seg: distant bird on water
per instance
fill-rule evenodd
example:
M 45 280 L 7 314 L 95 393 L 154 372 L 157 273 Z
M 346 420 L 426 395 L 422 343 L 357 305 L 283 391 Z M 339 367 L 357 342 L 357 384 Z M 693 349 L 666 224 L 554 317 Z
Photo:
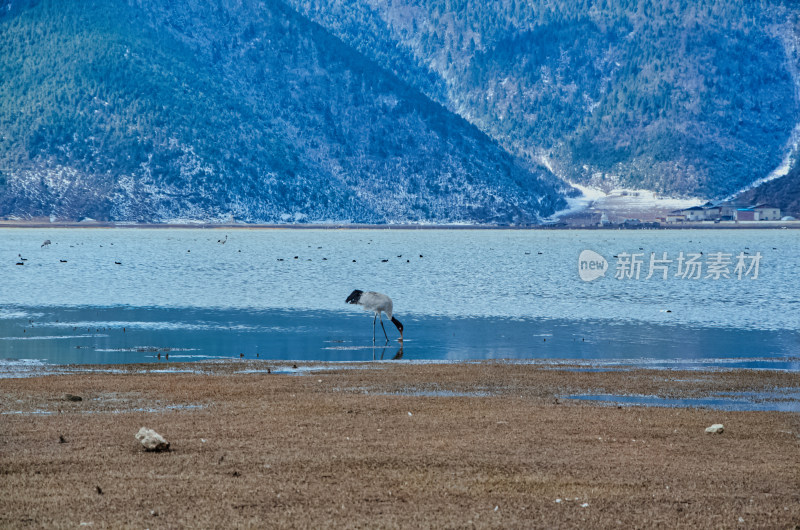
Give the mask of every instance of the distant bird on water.
M 51 244 L 51 241 L 49 240 L 45 240 L 41 246 L 40 248 L 43 247 L 48 246 L 48 248 Z
M 385 313 L 390 320 L 397 328 L 400 333 L 399 342 L 403 341 L 403 324 L 393 316 L 393 304 L 391 298 L 384 294 L 371 291 L 354 290 L 346 299 L 346 303 L 361 305 L 365 310 L 374 312 L 375 316 L 373 320 L 373 342 L 375 342 L 375 326 L 376 320 L 380 318 L 380 322 L 387 341 L 389 340 L 381 316 L 381 312 Z

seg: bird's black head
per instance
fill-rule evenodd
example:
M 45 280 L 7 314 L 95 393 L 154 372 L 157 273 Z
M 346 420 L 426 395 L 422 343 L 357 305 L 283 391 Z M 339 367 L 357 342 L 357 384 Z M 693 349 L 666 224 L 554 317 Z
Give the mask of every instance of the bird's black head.
M 346 303 L 353 304 L 358 304 L 363 293 L 363 291 L 359 290 L 355 290 L 346 298 Z

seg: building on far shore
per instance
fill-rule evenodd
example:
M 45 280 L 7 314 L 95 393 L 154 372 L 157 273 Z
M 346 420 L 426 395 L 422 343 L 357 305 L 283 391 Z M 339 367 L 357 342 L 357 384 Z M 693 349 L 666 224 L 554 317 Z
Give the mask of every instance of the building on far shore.
M 680 210 L 680 211 L 685 217 L 685 221 L 702 221 L 707 219 L 705 212 L 705 208 L 701 206 L 696 206 Z
M 686 221 L 686 216 L 680 212 L 682 210 L 676 210 L 666 215 L 665 220 L 666 223 L 675 223 L 682 222 Z
M 753 207 L 753 209 L 756 213 L 756 220 L 762 220 L 766 221 L 781 220 L 781 212 L 779 208 L 770 205 L 764 204 L 760 204 Z
M 764 204 L 757 205 L 747 208 L 738 208 L 736 211 L 736 221 L 777 221 L 781 220 L 781 213 L 779 208 Z
M 704 212 L 705 218 L 711 220 L 720 219 L 722 215 L 722 207 L 718 206 L 711 205 L 711 203 L 707 203 L 704 207 Z
M 781 212 L 779 208 L 765 204 L 761 204 L 753 206 L 731 202 L 726 202 L 715 205 L 709 202 L 702 206 L 696 206 L 674 211 L 659 219 L 660 222 L 671 223 L 711 221 L 715 222 L 724 221 L 781 221 Z

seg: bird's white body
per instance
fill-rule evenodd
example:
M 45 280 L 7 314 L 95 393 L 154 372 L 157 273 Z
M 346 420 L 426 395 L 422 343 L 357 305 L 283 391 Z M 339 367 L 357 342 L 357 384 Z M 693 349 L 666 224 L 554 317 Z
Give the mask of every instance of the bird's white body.
M 388 336 L 382 321 L 381 313 L 385 314 L 397 328 L 400 333 L 399 341 L 403 341 L 403 324 L 393 316 L 393 304 L 391 298 L 384 294 L 372 291 L 367 291 L 355 290 L 346 298 L 346 303 L 361 305 L 365 310 L 374 312 L 375 316 L 373 320 L 373 343 L 375 340 L 375 320 L 380 319 L 382 329 L 388 342 Z
M 365 310 L 377 313 L 383 312 L 390 320 L 393 315 L 393 304 L 391 298 L 382 293 L 371 291 L 365 291 L 361 296 L 357 305 L 361 305 Z

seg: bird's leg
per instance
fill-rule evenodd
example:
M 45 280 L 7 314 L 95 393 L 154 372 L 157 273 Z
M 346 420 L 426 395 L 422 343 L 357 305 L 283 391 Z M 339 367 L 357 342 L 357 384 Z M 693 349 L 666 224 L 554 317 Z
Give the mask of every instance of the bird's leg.
M 375 326 L 378 315 L 377 312 L 373 321 L 373 343 L 375 343 Z
M 382 319 L 382 315 L 380 318 L 380 322 L 386 339 L 386 342 L 389 342 L 388 336 L 385 330 L 384 323 L 383 325 Z M 380 314 L 378 315 L 380 316 Z

